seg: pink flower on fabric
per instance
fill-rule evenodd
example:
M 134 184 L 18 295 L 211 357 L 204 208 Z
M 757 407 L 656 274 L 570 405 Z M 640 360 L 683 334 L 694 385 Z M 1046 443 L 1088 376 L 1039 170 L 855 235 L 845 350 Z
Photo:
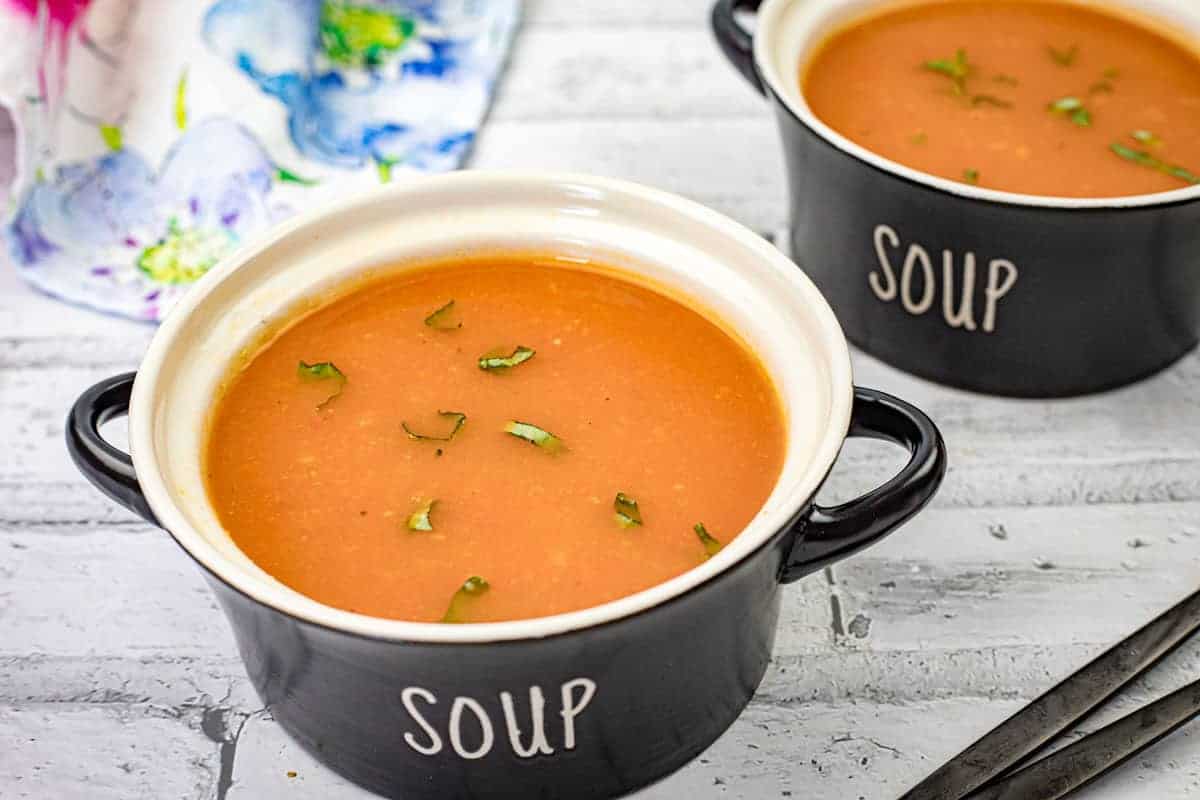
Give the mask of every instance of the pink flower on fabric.
M 22 11 L 31 18 L 35 18 L 40 14 L 39 10 L 42 6 L 47 9 L 51 20 L 65 28 L 70 26 L 86 9 L 91 0 L 8 0 L 8 4 Z

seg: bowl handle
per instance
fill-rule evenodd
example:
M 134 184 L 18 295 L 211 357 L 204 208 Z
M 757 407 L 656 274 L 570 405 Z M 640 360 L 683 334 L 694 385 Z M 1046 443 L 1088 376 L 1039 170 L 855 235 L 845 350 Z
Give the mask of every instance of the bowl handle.
M 763 0 L 719 0 L 713 6 L 711 14 L 711 25 L 718 44 L 728 60 L 760 94 L 766 95 L 765 87 L 755 67 L 753 51 L 753 37 L 736 21 L 735 12 L 741 10 L 756 13 Z
M 137 480 L 130 455 L 115 447 L 103 438 L 99 429 L 105 422 L 128 413 L 131 392 L 136 373 L 130 372 L 97 383 L 81 394 L 72 407 L 66 423 L 66 438 L 67 448 L 76 466 L 88 480 L 106 495 L 151 523 L 158 524 Z
M 919 409 L 893 396 L 871 389 L 856 387 L 848 435 L 889 441 L 904 447 L 910 452 L 910 460 L 900 472 L 881 486 L 858 498 L 832 507 L 815 506 L 795 525 L 793 545 L 784 566 L 780 580 L 785 583 L 796 580 L 879 540 L 913 516 L 931 499 L 944 477 L 947 459 L 944 442 L 934 423 Z

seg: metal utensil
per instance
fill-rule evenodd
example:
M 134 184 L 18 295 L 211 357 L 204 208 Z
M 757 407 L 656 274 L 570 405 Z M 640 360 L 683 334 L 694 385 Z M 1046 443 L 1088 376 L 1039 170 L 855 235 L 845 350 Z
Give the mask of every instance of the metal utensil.
M 1195 681 L 1060 750 L 969 796 L 969 800 L 1057 800 L 1101 776 L 1200 715 L 1200 681 Z
M 1041 750 L 1058 735 L 1072 727 L 1143 672 L 1150 668 L 1200 629 L 1200 591 L 1195 592 L 1033 701 L 947 762 L 903 796 L 899 800 L 961 800 L 998 779 Z M 1146 738 L 1122 727 L 1110 734 L 1107 728 L 1095 735 L 1108 734 L 1085 748 L 1086 739 L 1061 752 L 1077 748 L 1073 756 L 1100 757 L 1109 747 L 1127 754 L 1119 758 L 1109 758 L 1106 770 L 1183 723 L 1177 722 L 1130 751 L 1134 742 Z M 1147 712 L 1157 721 L 1157 714 L 1173 711 L 1178 715 L 1186 711 L 1186 699 L 1177 698 L 1178 692 L 1131 715 L 1134 719 Z M 1065 754 L 1061 760 L 1058 753 L 1045 760 L 1054 762 L 1032 774 L 1048 781 L 1052 767 L 1071 763 Z M 989 798 L 1055 798 L 1062 794 L 980 795 Z M 1125 718 L 1109 727 L 1120 726 L 1131 718 Z M 1091 772 L 1080 766 L 1080 775 Z

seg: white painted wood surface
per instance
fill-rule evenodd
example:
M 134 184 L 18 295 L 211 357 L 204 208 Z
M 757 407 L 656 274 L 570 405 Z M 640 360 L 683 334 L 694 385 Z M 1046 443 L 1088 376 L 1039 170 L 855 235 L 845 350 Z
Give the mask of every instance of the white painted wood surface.
M 896 392 L 926 408 L 941 425 L 953 456 L 950 474 L 932 509 L 886 543 L 788 589 L 774 662 L 753 704 L 731 730 L 695 763 L 639 795 L 648 800 L 797 797 L 809 800 L 890 800 L 1007 714 L 1200 584 L 1200 358 L 1194 355 L 1155 379 L 1104 396 L 1057 402 L 1007 401 L 952 391 L 895 372 L 867 357 L 856 357 L 857 382 Z M 6 268 L 0 271 L 0 617 L 0 799 L 73 800 L 318 798 L 336 800 L 367 797 L 311 761 L 273 722 L 248 685 L 224 620 L 188 559 L 164 536 L 108 502 L 77 476 L 62 446 L 62 421 L 69 403 L 92 381 L 135 367 L 153 329 L 70 308 L 32 293 Z M 704 0 L 529 0 L 525 27 L 473 165 L 563 168 L 631 178 L 693 197 L 760 230 L 776 229 L 786 214 L 781 162 L 769 114 L 723 61 L 708 35 Z M 1095 800 L 1169 800 L 1200 796 L 1200 726 L 1191 726 L 1079 796 Z M 891 451 L 854 442 L 843 456 L 827 495 L 844 497 L 882 478 L 898 461 Z M 1125 706 L 1168 691 L 1200 674 L 1199 642 L 1146 679 Z

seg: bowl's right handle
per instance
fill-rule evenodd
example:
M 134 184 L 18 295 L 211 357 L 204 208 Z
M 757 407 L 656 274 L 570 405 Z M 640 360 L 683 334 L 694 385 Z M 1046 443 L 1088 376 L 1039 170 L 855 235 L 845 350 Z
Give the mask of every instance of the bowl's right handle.
M 945 446 L 939 431 L 927 415 L 915 407 L 893 396 L 871 389 L 856 387 L 848 436 L 885 440 L 905 447 L 910 453 L 910 460 L 899 473 L 881 486 L 862 496 L 837 506 L 827 507 L 816 505 L 794 525 L 794 542 L 781 574 L 781 582 L 793 581 L 876 542 L 913 516 L 933 497 L 945 474 L 947 462 Z
M 764 0 L 719 0 L 713 6 L 711 14 L 711 25 L 718 44 L 729 61 L 757 91 L 765 96 L 766 90 L 754 62 L 752 35 L 739 25 L 735 17 L 735 11 L 756 12 Z
M 151 523 L 158 524 L 139 485 L 130 456 L 105 440 L 100 432 L 100 426 L 111 419 L 127 414 L 135 373 L 130 372 L 107 379 L 94 385 L 81 394 L 72 407 L 66 423 L 66 438 L 67 448 L 75 464 L 85 477 L 103 493 Z

